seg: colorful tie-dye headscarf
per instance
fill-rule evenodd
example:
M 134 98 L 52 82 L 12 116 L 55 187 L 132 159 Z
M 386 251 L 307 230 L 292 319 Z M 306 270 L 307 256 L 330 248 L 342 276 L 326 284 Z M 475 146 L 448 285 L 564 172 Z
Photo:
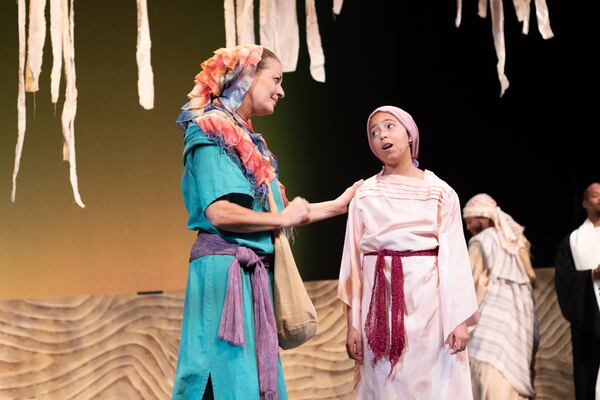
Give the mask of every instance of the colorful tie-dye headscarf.
M 218 99 L 222 106 L 233 114 L 240 106 L 245 95 L 251 86 L 257 66 L 261 59 L 263 47 L 255 45 L 244 45 L 227 48 L 221 48 L 215 51 L 213 56 L 201 64 L 201 70 L 194 79 L 195 86 L 187 97 L 191 100 L 182 107 L 182 112 L 176 121 L 185 132 L 189 123 L 204 113 L 205 107 L 211 104 L 214 99 Z
M 417 160 L 418 159 L 419 145 L 419 130 L 411 115 L 405 111 L 395 106 L 381 106 L 373 111 L 369 116 L 367 122 L 367 134 L 369 134 L 369 126 L 371 118 L 378 112 L 385 112 L 391 114 L 398 119 L 399 122 L 404 126 L 408 133 L 409 138 L 412 142 L 411 147 L 411 157 L 414 165 L 418 167 L 419 164 Z M 372 145 L 370 150 L 373 150 Z
M 202 70 L 196 75 L 194 88 L 188 95 L 189 101 L 183 107 L 176 122 L 185 133 L 190 123 L 196 123 L 209 138 L 222 148 L 235 163 L 239 165 L 252 185 L 257 198 L 261 203 L 265 203 L 269 184 L 278 176 L 277 160 L 268 148 L 264 139 L 260 134 L 253 132 L 250 120 L 244 122 L 237 112 L 254 79 L 256 68 L 262 57 L 263 47 L 255 45 L 243 45 L 227 48 L 221 48 L 215 51 L 213 56 L 201 64 Z M 194 147 L 194 140 L 186 142 L 185 154 Z M 284 187 L 279 183 L 283 199 L 286 204 Z

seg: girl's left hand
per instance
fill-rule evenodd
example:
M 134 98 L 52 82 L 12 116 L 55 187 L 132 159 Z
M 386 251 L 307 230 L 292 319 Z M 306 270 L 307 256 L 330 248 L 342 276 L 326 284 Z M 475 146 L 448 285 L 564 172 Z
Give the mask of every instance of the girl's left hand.
M 452 332 L 448 337 L 445 343 L 452 351 L 452 355 L 465 350 L 467 346 L 469 339 L 469 334 L 466 322 L 463 322 L 455 328 Z

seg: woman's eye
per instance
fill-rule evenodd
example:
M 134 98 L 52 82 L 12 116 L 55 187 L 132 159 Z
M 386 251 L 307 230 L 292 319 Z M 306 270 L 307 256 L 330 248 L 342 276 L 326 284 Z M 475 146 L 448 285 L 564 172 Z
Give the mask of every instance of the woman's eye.
M 396 126 L 392 123 L 388 123 L 386 127 L 389 129 L 393 128 Z

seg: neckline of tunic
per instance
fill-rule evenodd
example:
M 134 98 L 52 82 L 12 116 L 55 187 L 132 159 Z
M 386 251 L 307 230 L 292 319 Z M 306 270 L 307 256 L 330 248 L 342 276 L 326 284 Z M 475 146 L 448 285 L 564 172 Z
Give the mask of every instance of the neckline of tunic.
M 376 180 L 384 183 L 388 183 L 409 184 L 413 185 L 415 184 L 423 186 L 427 186 L 431 185 L 431 177 L 433 173 L 425 168 L 423 178 L 410 177 L 405 175 L 393 174 L 383 175 L 383 168 L 382 171 L 377 174 Z

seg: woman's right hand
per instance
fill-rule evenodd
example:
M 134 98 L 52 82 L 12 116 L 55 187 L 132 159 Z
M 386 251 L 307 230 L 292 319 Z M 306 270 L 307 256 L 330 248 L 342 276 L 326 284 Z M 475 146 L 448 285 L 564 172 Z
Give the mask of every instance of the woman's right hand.
M 285 208 L 280 214 L 282 218 L 283 222 L 283 227 L 290 227 L 300 225 L 308 222 L 310 213 L 310 207 L 308 201 L 303 198 L 299 197 L 295 197 Z
M 362 364 L 364 360 L 362 337 L 360 333 L 356 328 L 352 327 L 348 327 L 347 333 L 346 346 L 346 350 L 349 357 L 350 358 L 355 360 Z

